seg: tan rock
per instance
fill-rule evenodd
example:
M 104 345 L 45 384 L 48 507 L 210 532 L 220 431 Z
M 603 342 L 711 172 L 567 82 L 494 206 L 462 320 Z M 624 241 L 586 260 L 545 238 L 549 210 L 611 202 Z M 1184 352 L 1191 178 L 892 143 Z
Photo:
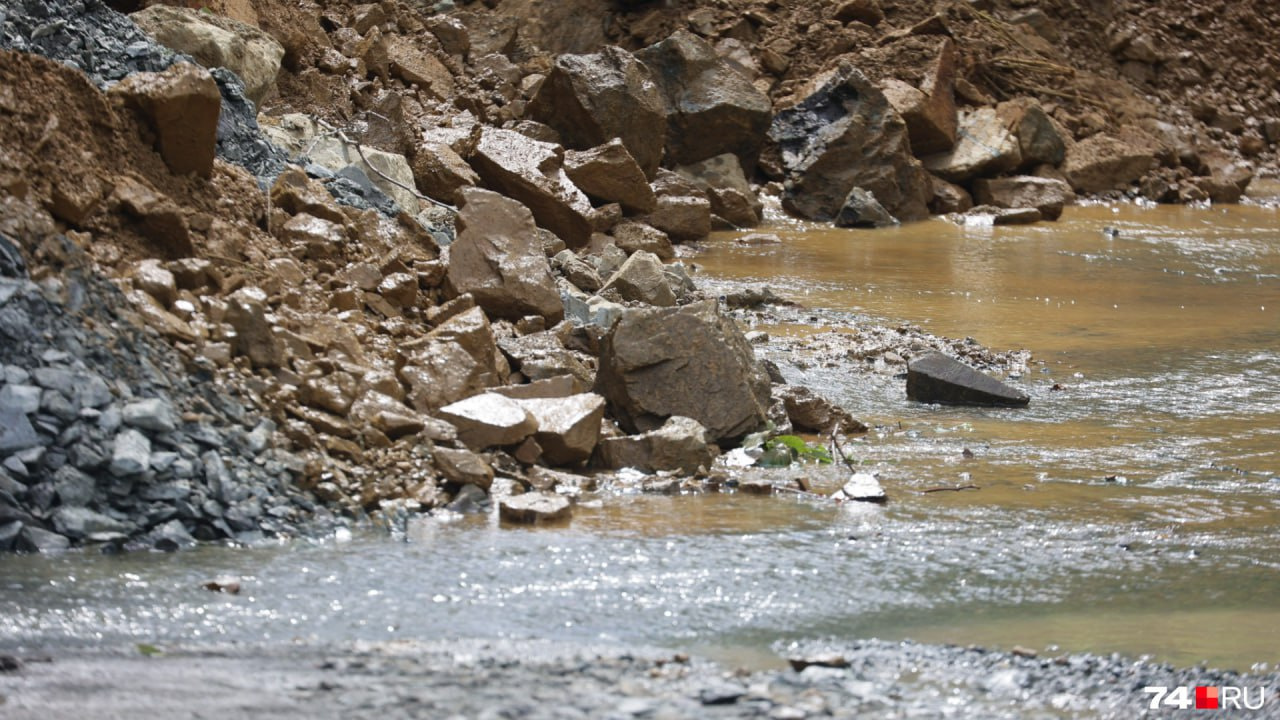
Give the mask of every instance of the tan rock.
M 278 234 L 280 240 L 301 257 L 312 259 L 328 259 L 341 257 L 347 242 L 347 231 L 343 225 L 305 212 L 301 212 L 284 223 Z
M 297 166 L 289 166 L 278 176 L 270 192 L 270 198 L 273 206 L 281 208 L 292 215 L 306 213 L 336 224 L 346 223 L 346 217 L 338 204 L 319 182 L 311 179 Z
M 112 193 L 112 201 L 128 215 L 136 219 L 144 236 L 151 242 L 156 252 L 166 257 L 180 257 L 192 255 L 195 251 L 189 224 L 184 211 L 174 200 L 159 192 L 132 176 L 125 175 L 118 178 Z
M 555 465 L 567 465 L 584 461 L 590 457 L 598 441 L 606 403 L 603 397 L 592 393 L 585 393 L 562 398 L 520 399 L 515 401 L 533 416 L 538 427 L 533 436 L 542 449 L 544 460 Z
M 1155 163 L 1154 153 L 1151 149 L 1103 133 L 1099 133 L 1077 143 L 1068 150 L 1062 169 L 1072 186 L 1077 192 L 1092 193 L 1122 188 L 1137 180 L 1150 170 Z
M 299 399 L 303 404 L 341 416 L 346 415 L 351 408 L 357 387 L 355 379 L 349 374 L 340 371 L 325 376 L 307 379 L 299 389 Z
M 662 263 L 656 255 L 643 251 L 637 251 L 630 256 L 622 266 L 606 283 L 602 291 L 616 290 L 624 300 L 640 302 L 657 307 L 671 307 L 676 305 L 676 298 L 667 280 Z
M 147 293 L 157 300 L 161 305 L 167 308 L 177 299 L 177 288 L 175 279 L 172 273 L 161 265 L 159 261 L 154 259 L 148 259 L 136 263 L 130 271 L 130 275 L 135 287 Z
M 487 127 L 469 161 L 488 187 L 527 206 L 540 226 L 552 231 L 571 248 L 581 247 L 589 242 L 593 229 L 593 209 L 586 195 L 575 186 L 563 169 L 564 150 L 558 146 L 530 139 L 514 131 Z
M 493 388 L 492 392 L 514 399 L 553 398 L 563 398 L 585 392 L 591 388 L 589 384 L 570 374 L 564 374 L 533 381 L 525 384 L 504 386 Z
M 135 311 L 140 315 L 145 323 L 170 339 L 186 342 L 194 342 L 199 338 L 190 325 L 171 313 L 149 294 L 140 290 L 134 290 L 127 294 Z
M 418 280 L 416 274 L 405 273 L 401 272 L 387 275 L 379 284 L 377 289 L 380 295 L 395 307 L 400 308 L 407 308 L 414 307 L 418 304 L 419 296 Z
M 1044 220 L 1056 220 L 1062 213 L 1064 206 L 1075 203 L 1075 195 L 1069 184 L 1061 180 L 1028 176 L 1011 177 L 975 180 L 973 184 L 975 200 L 980 204 L 991 205 L 1002 208 L 1037 208 Z
M 246 287 L 235 292 L 227 299 L 228 303 L 225 320 L 234 328 L 236 334 L 232 344 L 234 351 L 238 354 L 249 358 L 254 367 L 275 368 L 283 363 L 283 350 L 266 318 L 266 294 L 256 287 Z
M 610 232 L 615 245 L 628 254 L 640 251 L 650 252 L 657 256 L 660 260 L 667 261 L 674 259 L 675 252 L 669 236 L 661 230 L 642 222 L 633 220 L 624 220 L 615 226 Z
M 563 315 L 563 307 L 546 257 L 538 241 L 532 214 L 518 202 L 486 190 L 468 189 L 463 192 L 464 203 L 457 220 L 459 234 L 451 249 L 447 280 L 458 294 L 468 293 L 491 315 L 515 320 L 530 314 L 542 315 L 551 323 L 559 322 Z
M 428 412 L 505 382 L 508 371 L 506 361 L 497 349 L 492 331 L 484 312 L 477 307 L 454 316 L 429 333 L 421 340 L 403 346 L 404 364 L 398 371 L 399 378 L 410 387 L 409 402 L 420 412 Z
M 593 55 L 560 55 L 529 105 L 529 116 L 558 130 L 569 147 L 581 150 L 597 147 L 614 138 L 620 139 L 648 177 L 652 177 L 662 160 L 666 131 L 665 101 L 649 70 L 630 53 L 620 48 L 610 46 Z
M 753 227 L 759 223 L 762 217 L 762 206 L 752 190 L 737 156 L 727 153 L 692 164 L 679 167 L 676 172 L 705 193 L 710 202 L 713 213 L 739 228 Z
M 572 513 L 572 504 L 568 498 L 555 493 L 526 493 L 502 499 L 499 503 L 499 513 L 501 520 L 512 523 L 523 524 L 537 524 L 562 522 L 568 520 Z
M 437 415 L 457 427 L 458 439 L 474 450 L 482 450 L 490 447 L 516 445 L 534 433 L 537 428 L 536 421 L 532 415 L 514 400 L 492 393 L 483 393 L 440 408 Z
M 710 440 L 705 428 L 695 420 L 686 417 L 672 416 L 660 427 L 639 435 L 605 438 L 598 443 L 598 458 L 605 468 L 619 469 L 629 467 L 648 472 L 673 471 L 693 473 L 702 468 L 710 468 L 719 453 L 717 448 Z
M 410 164 L 416 184 L 419 190 L 430 197 L 454 204 L 459 202 L 460 192 L 463 188 L 475 186 L 480 182 L 480 178 L 461 156 L 446 144 L 438 142 L 422 142 L 416 146 Z
M 452 75 L 444 64 L 432 54 L 406 38 L 397 36 L 387 42 L 386 52 L 391 74 L 410 84 L 417 85 L 421 91 L 434 100 L 451 101 L 456 94 L 456 86 Z
M 867 426 L 857 420 L 847 411 L 816 395 L 808 388 L 800 386 L 782 386 L 775 389 L 775 395 L 783 401 L 788 418 L 795 428 L 802 431 L 829 434 L 833 429 L 846 434 L 863 433 L 867 431 Z
M 481 456 L 468 450 L 445 448 L 437 448 L 434 452 L 435 465 L 445 480 L 461 485 L 474 485 L 488 491 L 494 478 L 494 470 Z
M 1023 163 L 1018 140 L 1009 130 L 994 108 L 979 108 L 961 115 L 957 132 L 958 140 L 951 150 L 924 158 L 923 162 L 926 170 L 948 181 L 957 183 L 981 176 L 990 176 L 1015 169 Z
M 625 211 L 636 213 L 652 212 L 656 205 L 656 198 L 643 170 L 627 150 L 621 139 L 615 138 L 607 143 L 585 151 L 568 151 L 565 155 L 565 170 L 571 180 L 588 195 L 603 201 L 619 203 Z
M 206 178 L 211 177 L 216 148 L 218 120 L 221 106 L 221 96 L 216 83 L 207 70 L 188 63 L 178 63 L 160 73 L 133 73 L 111 88 L 110 93 L 138 112 L 155 133 L 157 148 L 169 169 L 175 174 L 194 173 Z
M 130 19 L 159 43 L 175 51 L 189 55 L 206 68 L 224 67 L 235 73 L 244 83 L 246 96 L 258 106 L 272 92 L 285 52 L 284 47 L 269 35 L 258 28 L 230 18 L 183 7 L 175 7 L 156 4 L 130 15 Z

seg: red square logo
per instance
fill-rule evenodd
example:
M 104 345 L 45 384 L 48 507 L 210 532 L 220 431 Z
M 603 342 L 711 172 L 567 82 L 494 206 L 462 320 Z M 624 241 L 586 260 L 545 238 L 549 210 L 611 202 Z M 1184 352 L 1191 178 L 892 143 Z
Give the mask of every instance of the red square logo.
M 1219 688 L 1211 686 L 1197 686 L 1195 690 L 1195 709 L 1219 709 Z

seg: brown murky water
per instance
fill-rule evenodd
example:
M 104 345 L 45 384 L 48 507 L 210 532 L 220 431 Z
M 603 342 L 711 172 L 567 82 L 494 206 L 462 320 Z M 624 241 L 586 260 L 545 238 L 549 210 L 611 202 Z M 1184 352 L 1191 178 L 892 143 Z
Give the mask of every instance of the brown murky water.
M 1013 380 L 1034 398 L 1025 411 L 940 408 L 908 403 L 901 378 L 840 367 L 798 367 L 776 356 L 787 378 L 821 389 L 877 428 L 846 448 L 866 468 L 879 473 L 892 499 L 887 506 L 843 506 L 791 497 L 603 495 L 579 507 L 569 527 L 507 530 L 490 517 L 429 525 L 402 542 L 376 535 L 245 551 L 208 548 L 175 556 L 142 554 L 119 557 L 0 558 L 0 649 L 133 643 L 341 641 L 452 637 L 541 637 L 682 647 L 753 665 L 771 663 L 770 645 L 791 639 L 872 637 L 1154 655 L 1167 661 L 1243 669 L 1280 659 L 1280 212 L 1261 208 L 1159 209 L 1070 208 L 1062 222 L 1021 228 L 959 227 L 937 221 L 877 233 L 777 227 L 782 244 L 744 247 L 725 234 L 698 260 L 706 283 L 758 279 L 815 310 L 793 326 L 762 329 L 798 335 L 870 321 L 917 324 L 930 331 L 1035 353 L 1029 374 Z M 198 586 L 222 572 L 243 577 L 241 596 L 216 596 Z M 838 485 L 847 470 L 797 467 L 821 484 Z M 977 490 L 924 492 L 972 484 Z

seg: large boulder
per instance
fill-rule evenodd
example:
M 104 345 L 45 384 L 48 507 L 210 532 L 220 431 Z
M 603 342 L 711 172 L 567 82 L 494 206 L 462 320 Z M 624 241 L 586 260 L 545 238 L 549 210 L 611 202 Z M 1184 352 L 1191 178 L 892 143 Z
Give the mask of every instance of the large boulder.
M 933 352 L 912 360 L 908 365 L 907 394 L 909 399 L 921 402 L 957 405 L 1000 406 L 1020 407 L 1029 404 L 1029 398 L 1025 393 L 941 353 Z
M 156 4 L 130 15 L 130 19 L 159 43 L 177 52 L 189 55 L 206 68 L 226 67 L 244 82 L 246 96 L 256 105 L 260 105 L 273 89 L 285 54 L 285 48 L 268 34 L 257 28 L 230 18 L 189 8 Z
M 485 128 L 470 162 L 487 187 L 519 201 L 529 208 L 538 225 L 554 233 L 572 249 L 587 245 L 593 231 L 593 209 L 588 198 L 569 178 L 563 169 L 564 151 L 560 146 L 535 140 L 512 130 Z
M 581 462 L 589 459 L 598 442 L 606 403 L 603 397 L 593 393 L 583 393 L 561 398 L 539 398 L 519 399 L 515 401 L 534 417 L 537 427 L 533 437 L 542 450 L 542 458 L 552 465 L 566 465 Z
M 884 208 L 901 221 L 927 218 L 928 184 L 919 162 L 912 156 L 905 123 L 883 95 L 858 69 L 844 62 L 798 104 L 776 114 L 768 134 L 771 144 L 762 158 L 762 165 L 785 181 L 784 207 L 807 219 L 832 221 L 843 207 L 851 189 L 858 186 L 872 193 Z
M 893 78 L 883 80 L 882 89 L 886 97 L 906 123 L 913 153 L 919 156 L 950 150 L 956 142 L 957 128 L 957 113 L 954 90 L 956 71 L 956 56 L 954 43 L 949 39 L 918 38 L 919 43 L 938 42 L 937 53 L 924 70 L 924 75 L 918 86 Z
M 565 171 L 573 182 L 588 195 L 608 203 L 617 201 L 626 212 L 643 213 L 652 211 L 656 205 L 656 199 L 645 173 L 620 139 L 615 138 L 602 145 L 585 151 L 568 151 L 565 155 Z
M 154 133 L 156 146 L 169 169 L 175 174 L 194 173 L 206 178 L 211 177 L 216 150 L 218 126 L 222 100 L 216 81 L 206 70 L 190 63 L 178 63 L 159 73 L 134 73 L 110 89 L 112 95 L 137 112 Z
M 685 165 L 726 153 L 737 155 L 745 167 L 754 167 L 772 118 L 772 105 L 768 97 L 753 85 L 748 77 L 718 55 L 712 44 L 682 28 L 662 41 L 638 52 L 637 56 L 652 72 L 666 99 L 667 109 L 666 162 L 671 165 Z
M 662 159 L 666 132 L 666 113 L 664 99 L 649 70 L 630 53 L 620 48 L 609 46 L 594 55 L 560 55 L 528 107 L 528 116 L 555 128 L 569 147 L 586 151 L 618 137 L 649 178 L 655 173 Z
M 506 360 L 498 349 L 488 320 L 481 308 L 473 307 L 452 317 L 420 339 L 401 346 L 401 366 L 397 374 L 409 389 L 409 403 L 420 412 L 429 412 L 492 387 L 505 383 L 509 372 Z
M 924 166 L 933 174 L 951 182 L 960 183 L 975 177 L 995 175 L 1021 166 L 1022 160 L 1018 139 L 1011 133 L 994 108 L 979 108 L 963 114 L 959 122 L 957 142 L 951 150 L 924 158 Z
M 686 417 L 672 416 L 660 427 L 638 435 L 607 438 L 600 441 L 597 454 L 597 462 L 604 467 L 612 469 L 633 468 L 647 472 L 674 471 L 693 473 L 702 468 L 710 468 L 719 453 L 717 446 L 711 441 L 705 428 L 695 420 Z
M 626 311 L 603 340 L 595 390 L 607 398 L 614 415 L 627 432 L 643 432 L 660 426 L 667 418 L 678 415 L 695 419 L 705 427 L 714 441 L 735 439 L 759 428 L 765 421 L 770 400 L 769 377 L 734 321 L 720 312 L 716 301 L 705 301 L 674 309 L 639 309 Z
M 1065 205 L 1073 204 L 1076 196 L 1068 183 L 1057 179 L 1028 176 L 1005 177 L 1007 178 L 979 179 L 973 182 L 974 196 L 977 203 L 1002 208 L 1037 208 L 1044 220 L 1056 220 L 1061 214 Z
M 1067 153 L 1062 170 L 1076 192 L 1093 193 L 1124 188 L 1147 173 L 1155 163 L 1155 155 L 1151 149 L 1143 145 L 1126 141 L 1100 132 L 1072 146 Z
M 563 318 L 563 307 L 546 257 L 539 242 L 533 215 L 519 202 L 480 188 L 468 188 L 462 192 L 463 204 L 457 217 L 458 236 L 450 249 L 450 260 L 447 275 L 448 281 L 458 294 L 470 293 L 491 317 L 516 320 L 529 315 L 541 315 L 552 325 Z

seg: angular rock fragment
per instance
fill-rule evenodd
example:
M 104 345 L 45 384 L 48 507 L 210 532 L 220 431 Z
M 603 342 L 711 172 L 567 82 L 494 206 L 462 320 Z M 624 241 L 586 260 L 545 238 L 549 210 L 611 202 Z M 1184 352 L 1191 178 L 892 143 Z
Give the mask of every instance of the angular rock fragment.
M 477 451 L 492 447 L 518 444 L 537 430 L 536 419 L 516 401 L 494 393 L 483 393 L 441 408 L 438 412 L 439 417 L 453 424 L 457 429 L 458 438 L 469 447 Z
M 555 465 L 569 465 L 587 460 L 595 449 L 599 436 L 606 403 L 602 397 L 593 393 L 585 393 L 563 398 L 519 399 L 515 401 L 533 416 L 537 424 L 537 431 L 532 436 L 542 449 L 543 458 L 549 463 Z
M 883 503 L 887 501 L 887 495 L 875 475 L 868 473 L 859 472 L 852 475 L 841 489 L 839 494 L 845 499 L 862 502 Z
M 621 425 L 631 433 L 653 429 L 675 414 L 695 419 L 705 427 L 714 441 L 739 437 L 757 429 L 766 419 L 770 392 L 770 380 L 734 321 L 721 314 L 716 301 L 704 301 L 676 309 L 627 310 L 604 340 L 595 390 L 605 396 Z
M 958 183 L 980 176 L 994 175 L 1015 169 L 1023 162 L 1018 140 L 1008 129 L 994 108 L 979 108 L 961 115 L 957 135 L 957 140 L 953 148 L 948 151 L 923 158 L 924 167 L 933 174 L 948 181 Z
M 601 439 L 598 446 L 597 459 L 603 467 L 614 469 L 633 468 L 647 472 L 674 471 L 693 473 L 702 468 L 709 468 L 719 454 L 719 450 L 702 425 L 692 418 L 672 416 L 662 426 L 641 434 Z
M 656 204 L 656 199 L 643 170 L 618 137 L 604 144 L 584 151 L 568 151 L 565 155 L 565 170 L 571 180 L 589 196 L 608 202 L 618 202 L 626 212 L 643 213 L 652 211 Z
M 495 477 L 493 469 L 479 454 L 466 450 L 444 448 L 437 448 L 434 453 L 435 465 L 445 480 L 462 485 L 471 484 L 488 491 Z
M 519 524 L 536 524 L 560 522 L 569 519 L 572 513 L 571 501 L 566 497 L 553 493 L 537 493 L 531 492 L 506 498 L 499 501 L 499 516 L 503 521 Z
M 1029 397 L 1025 393 L 941 353 L 933 352 L 911 361 L 908 366 L 907 389 L 908 398 L 920 402 L 959 405 L 1022 407 L 1028 405 Z
M 136 73 L 129 76 L 111 89 L 113 95 L 122 98 L 126 105 L 137 110 L 156 134 L 157 149 L 173 174 L 194 173 L 206 178 L 211 177 L 216 148 L 221 97 L 218 85 L 206 70 L 188 63 L 178 63 L 161 73 Z
M 612 289 L 617 291 L 623 300 L 640 302 L 649 305 L 660 307 L 671 307 L 676 305 L 676 298 L 667 280 L 662 263 L 655 254 L 643 251 L 639 251 L 632 254 L 604 285 L 602 292 Z
M 1054 179 L 1029 176 L 1012 177 L 974 180 L 974 199 L 979 203 L 1004 208 L 1037 208 L 1044 220 L 1055 220 L 1061 216 L 1064 206 L 1075 202 L 1075 194 L 1066 182 Z

